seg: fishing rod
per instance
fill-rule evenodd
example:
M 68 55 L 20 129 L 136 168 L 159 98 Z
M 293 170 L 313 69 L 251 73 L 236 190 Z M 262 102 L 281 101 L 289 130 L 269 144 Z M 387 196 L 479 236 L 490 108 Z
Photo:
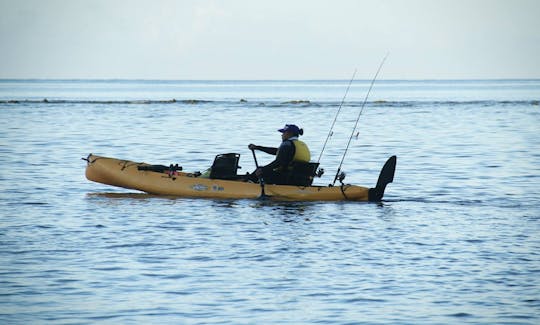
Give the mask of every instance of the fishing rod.
M 338 110 L 336 114 L 332 124 L 331 125 L 329 132 L 325 141 L 319 157 L 317 161 L 317 163 L 319 163 L 329 139 L 333 134 L 333 129 L 341 110 L 342 106 L 349 91 L 351 85 L 355 77 L 357 70 L 358 69 L 355 69 L 352 77 L 346 89 L 346 91 L 339 106 Z
M 334 180 L 332 184 L 333 186 L 335 183 L 339 178 L 341 182 L 345 178 L 344 174 L 340 174 L 342 165 L 346 156 L 349 147 L 357 127 L 360 117 L 362 114 L 375 81 L 378 75 L 388 56 L 388 52 L 381 62 L 374 77 L 371 82 L 370 86 L 364 100 L 357 118 L 355 124 L 348 141 L 345 151 L 343 155 L 339 166 L 336 173 Z

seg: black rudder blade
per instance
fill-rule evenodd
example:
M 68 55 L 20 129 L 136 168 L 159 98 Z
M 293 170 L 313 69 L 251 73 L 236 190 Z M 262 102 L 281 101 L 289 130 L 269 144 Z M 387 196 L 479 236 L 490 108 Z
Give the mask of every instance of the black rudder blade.
M 369 189 L 368 200 L 374 202 L 382 201 L 381 200 L 384 194 L 385 189 L 388 184 L 393 182 L 396 167 L 397 157 L 394 155 L 389 158 L 384 165 L 379 175 L 376 187 Z

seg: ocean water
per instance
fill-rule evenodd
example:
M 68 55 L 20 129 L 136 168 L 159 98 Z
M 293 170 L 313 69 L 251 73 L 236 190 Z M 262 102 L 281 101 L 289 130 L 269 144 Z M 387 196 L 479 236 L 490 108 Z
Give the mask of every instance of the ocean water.
M 383 163 L 390 155 L 398 155 L 396 175 L 381 204 L 345 202 L 278 202 L 251 200 L 215 200 L 160 197 L 90 182 L 84 178 L 85 162 L 80 159 L 89 153 L 159 164 L 178 163 L 189 171 L 206 170 L 218 153 L 239 152 L 242 173 L 255 169 L 248 143 L 277 147 L 281 136 L 276 130 L 288 122 L 300 125 L 315 160 L 319 155 L 349 81 L 246 81 L 0 80 L 0 324 L 198 324 L 315 324 L 539 324 L 540 314 L 540 80 L 404 81 L 378 80 L 362 113 L 343 166 L 347 183 L 373 187 Z M 315 183 L 331 184 L 371 81 L 354 81 L 320 163 L 327 173 Z M 259 163 L 268 163 L 273 157 L 258 152 Z

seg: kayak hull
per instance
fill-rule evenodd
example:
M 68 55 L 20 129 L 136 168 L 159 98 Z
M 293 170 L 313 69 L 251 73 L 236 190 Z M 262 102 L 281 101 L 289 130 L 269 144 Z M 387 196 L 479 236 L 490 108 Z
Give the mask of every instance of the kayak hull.
M 234 180 L 226 180 L 197 177 L 193 174 L 181 172 L 168 173 L 145 170 L 140 170 L 139 166 L 151 166 L 149 164 L 98 156 L 90 154 L 87 159 L 86 176 L 88 180 L 113 186 L 142 191 L 151 194 L 184 197 L 230 199 L 256 199 L 261 197 L 262 189 L 261 184 Z M 369 201 L 374 189 L 352 185 L 330 186 L 304 186 L 282 185 L 264 185 L 265 197 L 275 200 L 298 201 L 341 201 L 345 200 L 360 201 Z

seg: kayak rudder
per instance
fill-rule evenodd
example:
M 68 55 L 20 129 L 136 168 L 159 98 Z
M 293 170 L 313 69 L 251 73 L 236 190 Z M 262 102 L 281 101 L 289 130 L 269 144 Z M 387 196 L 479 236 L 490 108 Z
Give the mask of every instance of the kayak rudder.
M 370 188 L 368 194 L 368 200 L 371 202 L 380 202 L 384 194 L 385 189 L 388 184 L 393 182 L 396 167 L 397 157 L 394 155 L 389 158 L 384 165 L 380 172 L 378 180 L 375 188 Z

